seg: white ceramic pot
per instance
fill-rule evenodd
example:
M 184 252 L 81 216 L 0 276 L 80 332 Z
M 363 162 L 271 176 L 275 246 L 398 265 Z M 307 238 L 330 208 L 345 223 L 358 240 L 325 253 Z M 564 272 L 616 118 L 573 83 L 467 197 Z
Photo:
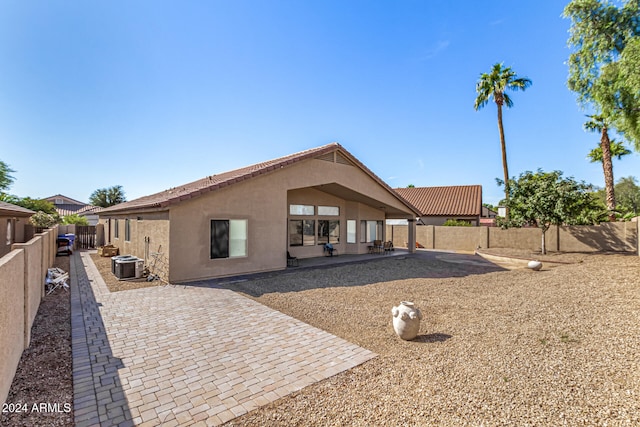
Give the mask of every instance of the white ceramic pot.
M 540 270 L 542 268 L 542 264 L 541 262 L 536 260 L 532 260 L 531 262 L 530 260 L 527 266 L 530 269 L 536 271 Z
M 392 311 L 393 319 L 393 326 L 396 333 L 402 340 L 412 340 L 417 336 L 419 329 L 422 315 L 419 309 L 415 307 L 414 303 L 406 301 L 402 301 L 397 307 L 393 307 Z

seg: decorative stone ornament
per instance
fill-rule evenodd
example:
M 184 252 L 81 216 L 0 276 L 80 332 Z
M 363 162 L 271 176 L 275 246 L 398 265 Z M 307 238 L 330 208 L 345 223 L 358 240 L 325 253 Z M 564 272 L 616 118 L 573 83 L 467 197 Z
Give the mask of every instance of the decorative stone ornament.
M 396 333 L 402 340 L 412 340 L 417 336 L 419 329 L 421 320 L 423 316 L 418 308 L 416 308 L 413 302 L 403 301 L 398 306 L 392 308 L 393 322 L 393 326 Z
M 531 262 L 530 260 L 527 266 L 530 269 L 535 271 L 539 271 L 542 267 L 542 263 L 541 262 L 536 260 L 532 260 Z

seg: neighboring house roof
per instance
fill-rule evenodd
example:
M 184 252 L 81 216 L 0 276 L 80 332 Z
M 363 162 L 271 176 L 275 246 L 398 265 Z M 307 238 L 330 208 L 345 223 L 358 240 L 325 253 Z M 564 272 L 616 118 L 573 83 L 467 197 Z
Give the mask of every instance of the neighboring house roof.
M 61 216 L 65 216 L 75 214 L 82 216 L 90 215 L 94 214 L 98 214 L 103 208 L 97 206 L 87 205 L 63 204 L 65 205 L 55 205 L 57 213 Z
M 79 205 L 82 206 L 86 206 L 87 204 L 76 200 L 66 196 L 59 194 L 52 196 L 42 199 L 53 203 L 56 207 L 60 206 L 64 206 L 69 205 L 75 206 Z M 55 201 L 61 199 L 62 199 L 64 203 L 62 204 L 56 204 Z
M 0 201 L 0 215 L 9 216 L 30 216 L 36 213 L 36 212 L 26 208 L 9 203 Z
M 314 148 L 271 160 L 219 174 L 211 175 L 190 183 L 103 209 L 100 213 L 110 213 L 140 210 L 145 209 L 161 209 L 188 199 L 195 198 L 199 196 L 237 183 L 273 172 L 308 159 L 317 158 L 338 151 L 342 156 L 340 161 L 356 165 L 391 193 L 400 201 L 415 213 L 419 213 L 418 209 L 402 198 L 383 181 L 359 161 L 338 143 L 333 143 Z
M 466 185 L 464 186 L 419 187 L 411 188 L 401 188 L 395 189 L 400 195 L 420 210 L 422 216 L 478 216 L 481 214 L 482 198 L 482 189 L 481 185 Z

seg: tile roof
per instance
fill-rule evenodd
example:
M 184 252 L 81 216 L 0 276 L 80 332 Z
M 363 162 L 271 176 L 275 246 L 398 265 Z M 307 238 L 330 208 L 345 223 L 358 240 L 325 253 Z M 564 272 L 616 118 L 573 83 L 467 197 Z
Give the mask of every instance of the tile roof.
M 24 216 L 30 216 L 36 213 L 36 212 L 26 208 L 9 203 L 0 201 L 0 214 L 4 214 Z
M 78 205 L 82 206 L 87 205 L 84 203 L 76 200 L 66 196 L 59 194 L 52 196 L 42 199 L 48 201 L 52 203 L 54 203 L 56 199 L 63 199 L 65 202 L 65 204 Z
M 419 187 L 413 188 L 398 188 L 394 190 L 412 204 L 418 208 L 423 216 L 478 216 L 481 214 L 482 196 L 482 189 L 481 185 L 466 185 L 464 186 Z
M 404 204 L 418 214 L 418 210 L 400 197 L 384 182 L 339 144 L 334 142 L 326 145 L 310 149 L 275 159 L 230 171 L 205 177 L 196 181 L 153 194 L 129 201 L 104 209 L 99 213 L 104 213 L 132 211 L 144 209 L 160 209 L 179 202 L 193 198 L 224 187 L 278 170 L 305 160 L 315 158 L 339 150 L 347 159 L 355 164 L 394 195 Z
M 65 204 L 63 205 L 55 205 L 56 211 L 60 216 L 65 216 L 75 214 L 77 214 L 81 216 L 86 215 L 96 214 L 104 209 L 98 206 L 88 205 Z

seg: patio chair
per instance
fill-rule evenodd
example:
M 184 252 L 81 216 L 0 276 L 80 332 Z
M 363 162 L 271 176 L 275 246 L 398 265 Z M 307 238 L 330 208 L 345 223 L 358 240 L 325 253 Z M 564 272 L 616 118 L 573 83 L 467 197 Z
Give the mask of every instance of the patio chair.
M 338 256 L 338 249 L 333 246 L 334 245 L 328 246 L 325 244 L 323 247 L 323 254 L 326 256 Z
M 287 251 L 287 266 L 298 266 L 298 258 L 290 255 L 289 251 Z
M 393 243 L 390 241 L 386 242 L 384 242 L 383 247 L 383 251 L 385 256 L 388 252 L 389 253 L 394 250 Z
M 374 240 L 373 247 L 373 251 L 378 254 L 383 253 L 383 245 L 381 240 Z

